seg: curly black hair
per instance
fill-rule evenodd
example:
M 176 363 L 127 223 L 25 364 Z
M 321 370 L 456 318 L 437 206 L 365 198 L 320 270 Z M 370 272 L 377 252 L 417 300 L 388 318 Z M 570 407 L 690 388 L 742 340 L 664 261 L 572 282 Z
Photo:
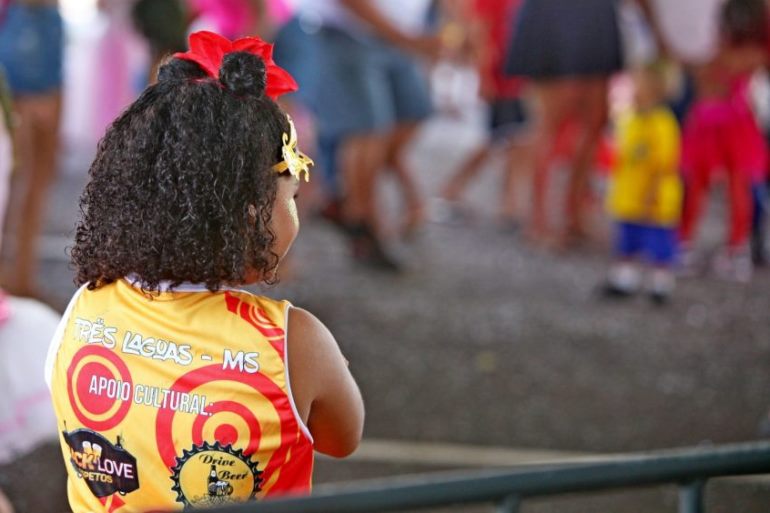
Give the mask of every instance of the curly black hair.
M 93 289 L 130 275 L 138 275 L 145 289 L 156 290 L 161 280 L 169 280 L 172 286 L 185 282 L 203 283 L 212 292 L 226 285 L 243 284 L 248 272 L 255 269 L 268 283 L 280 259 L 271 249 L 276 237 L 270 226 L 279 175 L 270 168 L 281 159 L 282 134 L 289 131 L 287 116 L 273 100 L 265 96 L 266 78 L 265 64 L 258 56 L 245 52 L 234 52 L 224 56 L 218 79 L 210 77 L 196 63 L 172 57 L 159 69 L 158 82 L 150 87 L 108 128 L 89 171 L 90 179 L 80 199 L 81 214 L 71 258 L 76 270 L 76 283 Z

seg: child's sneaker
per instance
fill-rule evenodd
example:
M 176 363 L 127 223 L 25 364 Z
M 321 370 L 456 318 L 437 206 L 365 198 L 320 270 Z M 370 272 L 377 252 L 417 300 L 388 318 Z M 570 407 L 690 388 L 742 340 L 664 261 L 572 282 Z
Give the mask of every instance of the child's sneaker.
M 672 272 L 667 269 L 654 269 L 649 277 L 648 291 L 650 299 L 655 305 L 664 305 L 669 301 L 675 287 L 675 278 Z
M 713 272 L 720 278 L 741 283 L 748 283 L 751 279 L 753 268 L 750 251 L 746 248 L 726 248 L 718 252 L 713 259 L 712 266 Z
M 401 271 L 401 264 L 387 252 L 380 241 L 369 226 L 364 223 L 360 223 L 351 226 L 350 231 L 353 252 L 353 256 L 356 261 L 374 269 L 396 273 Z
M 608 297 L 619 298 L 629 297 L 635 294 L 639 288 L 641 279 L 639 271 L 635 265 L 631 263 L 626 262 L 614 264 L 608 273 L 607 280 L 602 290 L 603 294 Z

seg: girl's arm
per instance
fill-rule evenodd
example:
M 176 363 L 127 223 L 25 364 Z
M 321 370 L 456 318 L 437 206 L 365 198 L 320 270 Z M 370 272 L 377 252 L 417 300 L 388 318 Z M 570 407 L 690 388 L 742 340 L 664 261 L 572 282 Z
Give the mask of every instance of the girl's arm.
M 381 12 L 370 0 L 341 0 L 341 4 L 357 17 L 366 23 L 381 37 L 391 43 L 408 51 L 424 55 L 431 58 L 437 57 L 442 50 L 440 38 L 431 35 L 413 36 L 404 33 L 385 16 Z
M 664 36 L 663 31 L 657 16 L 649 0 L 636 0 L 636 1 L 643 13 L 651 29 L 660 53 L 662 56 L 666 56 L 670 54 L 667 42 Z
M 321 321 L 307 311 L 297 308 L 290 308 L 288 323 L 288 341 L 289 367 L 292 391 L 300 417 L 305 421 L 315 441 L 315 450 L 334 457 L 343 457 L 352 453 L 357 447 L 361 439 L 364 419 L 364 407 L 360 392 L 347 366 L 347 362 L 343 356 L 333 336 Z

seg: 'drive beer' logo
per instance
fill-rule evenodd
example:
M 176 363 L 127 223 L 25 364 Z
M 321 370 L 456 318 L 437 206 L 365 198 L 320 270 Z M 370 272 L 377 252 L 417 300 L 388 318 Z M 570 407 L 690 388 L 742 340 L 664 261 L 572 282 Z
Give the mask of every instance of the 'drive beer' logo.
M 63 437 L 70 450 L 70 460 L 79 478 L 84 479 L 91 492 L 97 497 L 107 497 L 117 492 L 124 495 L 139 488 L 136 458 L 129 453 L 121 446 L 119 437 L 115 446 L 102 435 L 86 429 L 79 429 L 72 432 L 62 432 Z
M 177 501 L 183 503 L 186 508 L 219 505 L 246 501 L 255 498 L 262 482 L 261 471 L 257 469 L 257 463 L 252 461 L 239 449 L 233 449 L 231 445 L 223 445 L 218 442 L 211 444 L 205 442 L 201 445 L 194 445 L 191 450 L 184 450 L 182 457 L 176 457 L 176 466 L 172 468 L 173 474 L 171 478 L 174 482 L 173 490 L 177 493 Z

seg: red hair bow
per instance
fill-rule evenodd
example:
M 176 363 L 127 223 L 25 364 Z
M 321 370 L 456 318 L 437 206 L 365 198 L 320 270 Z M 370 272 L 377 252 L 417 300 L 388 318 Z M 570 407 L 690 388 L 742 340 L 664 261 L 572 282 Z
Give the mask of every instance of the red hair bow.
M 231 41 L 215 33 L 207 31 L 199 31 L 190 35 L 189 40 L 190 51 L 182 53 L 176 53 L 173 57 L 195 62 L 211 77 L 219 79 L 219 70 L 224 56 L 229 53 L 243 51 L 259 56 L 264 61 L 266 68 L 266 95 L 275 101 L 280 95 L 298 90 L 298 85 L 292 76 L 285 70 L 276 65 L 272 58 L 273 46 L 257 37 L 247 37 Z

